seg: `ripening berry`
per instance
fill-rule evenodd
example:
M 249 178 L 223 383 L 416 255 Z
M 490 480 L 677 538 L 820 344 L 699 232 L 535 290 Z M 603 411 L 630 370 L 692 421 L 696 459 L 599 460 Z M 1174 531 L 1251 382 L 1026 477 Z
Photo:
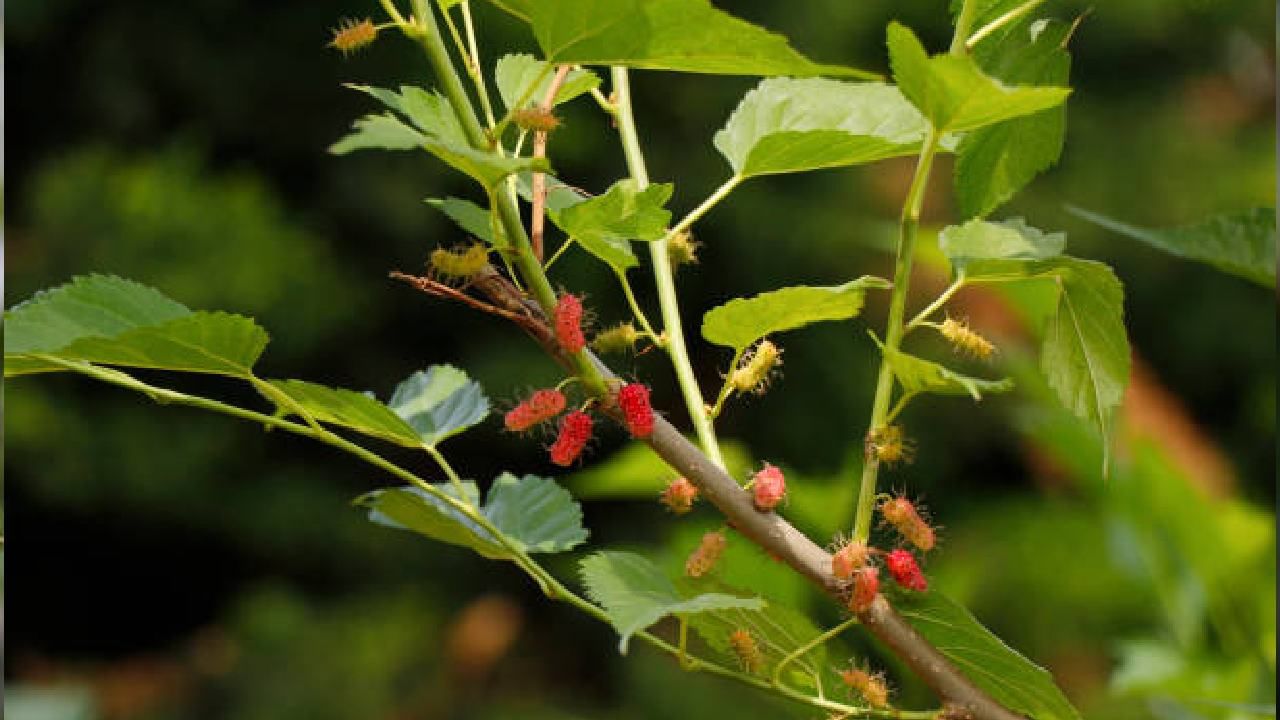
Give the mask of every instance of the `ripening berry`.
M 915 558 L 909 551 L 902 549 L 895 549 L 886 556 L 886 566 L 897 584 L 907 589 L 922 592 L 928 589 L 927 581 L 919 567 Z
M 554 328 L 556 337 L 560 345 L 566 352 L 574 354 L 582 350 L 586 344 L 582 329 L 583 309 L 581 301 L 578 297 L 568 293 L 564 293 L 559 296 L 554 312 Z
M 559 415 L 566 407 L 566 397 L 557 389 L 540 389 L 531 394 L 530 397 L 505 414 L 504 421 L 507 430 L 515 432 L 522 432 L 536 425 Z
M 872 551 L 864 541 L 851 541 L 839 547 L 832 557 L 832 573 L 839 580 L 851 580 L 855 571 L 865 566 Z
M 786 485 L 784 473 L 775 466 L 765 462 L 764 467 L 753 476 L 753 484 L 754 504 L 758 511 L 765 512 L 773 510 L 786 495 Z
M 905 498 L 899 497 L 884 501 L 879 508 L 885 520 L 894 527 L 903 538 L 922 551 L 926 552 L 932 550 L 936 543 L 936 534 L 933 527 L 921 516 L 912 502 Z
M 488 250 L 484 245 L 476 243 L 459 250 L 440 248 L 433 250 L 430 256 L 429 267 L 435 273 L 447 279 L 454 279 L 461 280 L 470 279 L 486 267 L 488 263 Z
M 686 230 L 677 234 L 669 239 L 667 247 L 669 263 L 673 266 L 697 263 L 697 249 L 699 244 L 693 240 L 691 232 Z
M 881 673 L 873 674 L 863 669 L 854 667 L 840 672 L 841 680 L 852 690 L 858 693 L 868 705 L 877 708 L 888 707 L 888 688 Z
M 719 559 L 723 553 L 727 543 L 724 532 L 706 532 L 697 548 L 691 553 L 686 562 L 685 571 L 688 576 L 695 578 L 701 577 L 714 568 Z
M 873 565 L 867 565 L 853 572 L 853 584 L 848 601 L 848 607 L 852 612 L 859 613 L 869 609 L 879 591 L 879 570 Z
M 740 393 L 751 392 L 762 394 L 767 390 L 778 366 L 782 364 L 780 357 L 782 351 L 772 342 L 766 339 L 761 341 L 743 357 L 737 368 L 732 371 L 729 380 L 734 389 Z
M 967 321 L 957 321 L 951 318 L 947 318 L 939 329 L 942 335 L 951 343 L 956 351 L 984 360 L 989 360 L 997 351 L 994 345 L 969 327 Z
M 865 451 L 867 456 L 887 465 L 892 466 L 902 463 L 909 463 L 913 459 L 915 448 L 913 441 L 906 437 L 901 425 L 889 425 L 869 432 L 865 442 Z
M 559 127 L 560 121 L 550 110 L 537 107 L 525 108 L 512 113 L 512 121 L 521 129 L 531 131 L 549 132 Z
M 550 450 L 550 456 L 553 463 L 566 467 L 572 465 L 581 454 L 592 435 L 593 421 L 587 413 L 580 411 L 574 411 L 565 416 L 561 422 L 558 435 Z
M 356 20 L 345 18 L 340 21 L 338 28 L 332 30 L 332 38 L 328 46 L 339 50 L 345 55 L 356 51 L 371 44 L 376 38 L 379 29 L 368 19 Z
M 749 673 L 757 673 L 763 666 L 763 656 L 759 646 L 753 635 L 746 629 L 738 628 L 729 635 L 729 644 L 744 669 Z
M 661 494 L 660 501 L 674 514 L 680 515 L 688 513 L 691 509 L 699 494 L 698 489 L 686 477 L 678 477 L 670 482 Z
M 630 383 L 623 386 L 617 393 L 617 403 L 624 416 L 625 425 L 634 438 L 645 438 L 652 434 L 654 425 L 654 413 L 650 404 L 649 389 L 645 385 L 638 383 Z
M 634 350 L 636 343 L 640 339 L 640 334 L 632 323 L 628 322 L 618 325 L 596 334 L 591 343 L 592 347 L 601 352 L 620 352 Z

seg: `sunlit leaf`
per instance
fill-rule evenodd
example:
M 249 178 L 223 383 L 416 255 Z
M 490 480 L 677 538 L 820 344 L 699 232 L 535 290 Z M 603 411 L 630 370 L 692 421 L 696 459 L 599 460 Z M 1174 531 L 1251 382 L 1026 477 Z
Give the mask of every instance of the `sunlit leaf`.
M 669 615 L 690 616 L 711 611 L 738 608 L 758 610 L 766 605 L 760 598 L 747 598 L 719 593 L 706 593 L 683 598 L 670 579 L 654 564 L 642 556 L 628 552 L 604 551 L 588 556 L 580 564 L 583 581 L 590 597 L 604 608 L 611 623 L 620 636 L 619 651 L 625 655 L 631 635 L 652 625 L 662 618 Z
M 507 54 L 498 60 L 495 69 L 495 82 L 504 106 L 509 110 L 517 109 L 516 104 L 522 98 L 528 98 L 527 103 L 540 103 L 553 79 L 554 69 L 546 62 L 527 54 Z M 553 105 L 558 105 L 589 92 L 600 85 L 600 78 L 591 71 L 583 69 L 574 69 L 569 72 L 554 97 Z M 530 90 L 536 80 L 539 85 Z
M 906 393 L 929 393 L 947 395 L 967 395 L 980 402 L 983 393 L 997 393 L 1012 390 L 1014 382 L 1010 379 L 990 380 L 971 377 L 951 370 L 937 363 L 887 347 L 875 340 L 895 377 Z
M 1155 230 L 1138 227 L 1078 208 L 1068 208 L 1076 215 L 1111 231 L 1143 242 L 1174 255 L 1206 263 L 1223 271 L 1240 276 L 1267 287 L 1276 287 L 1277 248 L 1275 208 L 1261 208 L 1213 216 L 1201 222 L 1178 228 Z
M 588 199 L 552 214 L 553 221 L 584 248 L 620 272 L 639 264 L 629 245 L 632 240 L 651 241 L 661 239 L 664 235 L 672 214 L 664 206 L 674 192 L 671 184 L 653 184 L 639 191 L 635 182 L 628 179 L 617 182 L 603 195 Z
M 958 226 L 949 226 L 940 231 L 938 238 L 939 249 L 947 256 L 958 271 L 962 271 L 969 261 L 995 259 L 1016 259 L 1031 260 L 1044 259 L 1060 255 L 1065 248 L 1066 238 L 1065 233 L 1047 233 L 1026 224 L 1021 217 L 997 222 L 973 220 Z
M 1009 87 L 984 74 L 970 56 L 944 54 L 930 57 L 912 31 L 897 22 L 889 24 L 888 43 L 894 75 L 902 92 L 929 120 L 940 133 L 965 132 L 1060 105 L 1070 93 L 1070 88 L 1048 87 Z
M 467 143 L 466 135 L 448 100 L 438 92 L 412 86 L 401 86 L 399 93 L 388 89 L 353 84 L 346 87 L 368 94 L 383 103 L 387 108 L 405 117 L 419 130 L 441 140 L 463 145 Z
M 269 397 L 285 415 L 304 412 L 317 422 L 344 427 L 406 447 L 420 447 L 421 443 L 417 431 L 371 394 L 329 387 L 300 380 L 271 380 L 270 384 L 287 398 Z
M 329 147 L 329 153 L 340 155 L 363 149 L 407 150 L 426 146 L 427 136 L 390 114 L 366 115 L 353 123 L 353 131 Z
M 713 309 L 704 315 L 702 326 L 703 337 L 710 342 L 741 350 L 769 334 L 798 328 L 821 321 L 842 320 L 854 317 L 861 311 L 867 289 L 887 289 L 891 284 L 881 278 L 865 276 L 838 286 L 795 286 L 763 293 L 750 298 L 737 298 Z

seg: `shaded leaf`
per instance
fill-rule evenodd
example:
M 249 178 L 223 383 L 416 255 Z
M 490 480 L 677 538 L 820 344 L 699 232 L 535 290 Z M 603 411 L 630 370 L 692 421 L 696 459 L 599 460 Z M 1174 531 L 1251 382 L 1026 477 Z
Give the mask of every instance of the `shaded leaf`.
M 640 191 L 632 179 L 616 181 L 604 195 L 588 199 L 551 214 L 553 221 L 584 248 L 620 272 L 639 264 L 630 246 L 630 240 L 654 241 L 663 238 L 672 214 L 663 207 L 673 192 L 672 184 L 652 184 Z
M 515 104 L 522 98 L 528 97 L 528 104 L 540 103 L 551 83 L 554 72 L 549 64 L 528 54 L 507 54 L 498 60 L 495 70 L 495 82 L 504 106 L 509 110 L 518 109 Z M 574 69 L 569 72 L 554 98 L 553 107 L 573 99 L 598 87 L 601 81 L 595 73 L 584 69 Z M 539 85 L 530 92 L 530 88 L 536 80 Z
M 390 114 L 366 115 L 353 123 L 353 131 L 329 147 L 329 153 L 340 155 L 363 149 L 407 150 L 425 146 L 428 137 Z
M 1036 176 L 1056 164 L 1062 150 L 1066 125 L 1066 107 L 1062 105 L 982 128 L 966 135 L 958 147 L 954 176 L 957 200 L 963 217 L 984 216 L 1009 199 Z M 1070 24 L 1054 21 L 1016 23 L 1004 39 L 989 38 L 978 46 L 988 52 L 979 56 L 980 62 L 991 75 L 1011 84 L 1061 86 L 1069 82 L 1070 56 L 1065 47 L 1071 31 Z
M 489 211 L 471 201 L 454 197 L 447 197 L 442 199 L 436 198 L 426 199 L 427 203 L 441 211 L 463 230 L 472 236 L 500 249 L 510 247 L 499 225 L 496 237 L 494 233 L 495 228 Z
M 371 394 L 342 389 L 338 389 L 300 380 L 270 380 L 270 384 L 318 422 L 347 428 L 403 446 L 416 448 L 422 446 L 417 431 Z M 276 398 L 269 398 L 278 405 L 281 412 L 287 415 L 297 413 L 297 408 L 281 402 Z
M 964 132 L 1060 105 L 1070 93 L 1070 88 L 1048 87 L 1009 87 L 986 75 L 979 69 L 972 57 L 946 54 L 930 57 L 912 31 L 895 21 L 888 28 L 888 43 L 894 76 L 904 96 L 914 104 L 940 133 Z
M 434 365 L 423 371 L 416 372 L 397 386 L 388 403 L 390 409 L 412 427 L 423 445 L 434 445 L 481 422 L 489 412 L 489 402 L 478 382 L 469 379 L 465 372 L 450 365 Z
M 1275 208 L 1261 208 L 1213 216 L 1199 223 L 1177 228 L 1154 230 L 1133 226 L 1084 209 L 1068 207 L 1073 214 L 1119 234 L 1139 240 L 1174 255 L 1206 263 L 1228 273 L 1240 276 L 1267 287 L 1276 287 L 1277 242 Z
M 713 142 L 737 174 L 746 177 L 854 165 L 917 152 L 928 129 L 928 123 L 894 86 L 877 83 L 853 83 L 817 78 L 806 79 L 768 78 L 746 94 Z
M 580 568 L 588 595 L 604 609 L 611 623 L 620 636 L 619 651 L 625 655 L 631 636 L 669 615 L 690 616 L 711 611 L 734 608 L 761 609 L 766 605 L 760 598 L 746 598 L 720 593 L 705 593 L 686 598 L 681 596 L 672 582 L 658 567 L 642 556 L 628 552 L 605 551 L 596 553 L 582 560 Z
M 957 271 L 963 271 L 968 262 L 975 260 L 1000 259 L 1017 259 L 1032 260 L 1050 258 L 1061 254 L 1066 244 L 1065 233 L 1047 233 L 1026 224 L 1021 217 L 997 222 L 973 220 L 958 226 L 949 226 L 940 231 L 938 241 L 940 250 L 947 256 Z
M 370 521 L 390 527 L 410 530 L 439 541 L 472 549 L 484 557 L 492 559 L 508 559 L 510 554 L 492 534 L 438 496 L 415 485 L 370 492 L 356 499 L 356 504 L 368 509 Z M 474 482 L 462 481 L 464 495 L 460 497 L 452 484 L 436 484 L 432 486 L 436 491 L 450 497 L 461 499 L 473 507 L 479 505 L 479 492 Z
M 926 593 L 897 593 L 893 603 L 895 608 L 914 628 L 950 660 L 972 681 L 1003 705 L 1037 720 L 1080 720 L 1080 716 L 1054 682 L 1050 674 L 1011 648 L 979 623 L 966 609 L 933 589 Z
M 780 75 L 807 76 L 820 75 L 874 77 L 871 73 L 841 66 L 816 64 L 795 51 L 784 37 L 734 17 L 712 6 L 708 0 L 563 0 L 537 3 L 524 0 L 499 0 L 499 6 L 531 22 L 535 36 L 548 61 L 592 65 L 617 65 L 657 70 L 736 75 Z
M 769 334 L 798 328 L 817 322 L 848 319 L 856 316 L 863 306 L 866 289 L 887 289 L 892 285 L 881 278 L 866 276 L 838 286 L 796 286 L 763 293 L 750 298 L 734 299 L 706 313 L 702 325 L 702 336 L 710 342 L 741 350 Z
M 346 87 L 368 94 L 383 103 L 387 108 L 405 117 L 419 130 L 438 139 L 465 146 L 467 142 L 466 134 L 447 99 L 437 91 L 428 91 L 420 87 L 408 86 L 401 86 L 399 94 L 391 90 L 369 86 L 351 84 Z
M 994 393 L 1012 391 L 1013 381 L 1009 378 L 990 380 L 975 378 L 955 372 L 939 364 L 885 346 L 872 335 L 905 393 L 930 393 L 946 395 L 968 395 L 976 401 L 980 401 L 984 392 Z

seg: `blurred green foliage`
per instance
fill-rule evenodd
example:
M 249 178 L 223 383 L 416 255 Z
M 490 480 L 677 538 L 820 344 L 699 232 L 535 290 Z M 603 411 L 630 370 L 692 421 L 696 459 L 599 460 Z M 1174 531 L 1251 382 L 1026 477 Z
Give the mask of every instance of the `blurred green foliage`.
M 1020 390 L 977 407 L 951 398 L 922 401 L 904 419 L 919 448 L 917 463 L 887 478 L 924 496 L 943 528 L 944 546 L 926 570 L 1011 644 L 1049 667 L 1090 718 L 1249 718 L 1275 715 L 1275 320 L 1273 300 L 1252 285 L 1106 233 L 1065 213 L 1066 202 L 1151 228 L 1185 224 L 1212 212 L 1275 202 L 1274 8 L 1260 2 L 1117 0 L 1095 7 L 1073 40 L 1073 86 L 1064 160 L 1006 209 L 1048 230 L 1067 230 L 1072 253 L 1110 262 L 1126 285 L 1127 322 L 1137 353 L 1233 471 L 1226 488 L 1199 488 L 1166 437 L 1128 442 L 1109 481 L 1098 478 L 1097 440 L 1036 396 L 1038 385 L 1013 340 L 1002 345 Z M 548 603 L 507 568 L 369 524 L 347 501 L 388 481 L 318 446 L 187 410 L 168 409 L 69 377 L 19 381 L 6 388 L 6 551 L 7 681 L 37 689 L 25 701 L 85 714 L 84 687 L 91 687 L 98 718 L 298 717 L 653 718 L 784 716 L 795 709 L 678 668 L 644 649 L 619 660 L 611 629 Z M 556 379 L 556 369 L 506 324 L 428 299 L 384 279 L 389 269 L 417 270 L 430 249 L 461 237 L 423 198 L 466 194 L 433 160 L 377 154 L 332 159 L 323 152 L 363 106 L 340 82 L 429 83 L 415 47 L 391 39 L 345 61 L 324 49 L 328 26 L 366 9 L 337 2 L 244 4 L 207 0 L 172 6 L 128 0 L 93 5 L 19 0 L 6 4 L 9 95 L 6 229 L 9 301 L 89 271 L 111 271 L 149 283 L 192 307 L 251 313 L 274 334 L 268 372 L 379 392 L 426 364 L 449 361 L 467 369 L 497 399 Z M 709 306 L 786 284 L 833 284 L 889 270 L 886 249 L 911 166 L 894 161 L 865 169 L 752 181 L 697 226 L 701 264 L 680 275 L 689 328 Z M 875 355 L 861 328 L 827 324 L 784 337 L 786 372 L 769 394 L 729 408 L 722 425 L 746 468 L 766 458 L 787 468 L 797 493 L 785 513 L 820 539 L 847 528 Z M 635 73 L 638 116 L 654 180 L 676 182 L 675 214 L 691 209 L 729 173 L 709 141 L 752 80 Z M 790 35 L 797 47 L 820 60 L 884 68 L 883 25 L 896 16 L 936 49 L 948 31 L 941 1 L 926 3 L 733 3 L 732 11 Z M 627 450 L 607 493 L 597 468 L 570 483 L 588 495 L 586 524 L 601 547 L 656 547 L 674 568 L 716 517 L 709 509 L 674 523 L 651 498 L 668 474 Z M 624 171 L 609 127 L 589 101 L 568 104 L 550 147 L 557 169 L 574 185 L 601 192 Z M 524 613 L 499 657 L 460 683 L 450 634 L 482 593 L 499 594 Z M 537 443 L 503 435 L 492 424 L 445 445 L 468 477 L 492 477 L 504 469 L 552 474 Z M 783 568 L 744 549 L 728 558 L 731 578 L 830 623 L 839 617 Z M 581 254 L 567 255 L 554 279 L 588 295 L 601 327 L 625 316 L 612 276 Z M 533 46 L 520 24 L 482 3 L 476 7 L 486 59 Z M 653 381 L 655 403 L 682 423 L 679 398 L 660 360 L 642 355 L 619 368 Z M 945 162 L 925 209 L 935 226 L 952 217 Z M 717 384 L 729 354 L 699 345 L 694 362 L 705 384 Z M 904 702 L 924 701 L 925 691 L 897 673 Z M 608 464 L 623 438 L 613 433 L 593 453 Z M 1069 19 L 1088 2 L 1049 3 L 1055 15 Z M 197 390 L 224 392 L 217 380 L 194 380 Z M 573 571 L 566 557 L 550 564 L 564 578 Z M 874 654 L 852 633 L 849 648 Z

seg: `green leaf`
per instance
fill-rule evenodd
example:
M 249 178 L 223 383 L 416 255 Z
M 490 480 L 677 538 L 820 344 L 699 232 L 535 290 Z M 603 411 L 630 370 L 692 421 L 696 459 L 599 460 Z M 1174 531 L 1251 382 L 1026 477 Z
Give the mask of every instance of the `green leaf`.
M 804 79 L 770 78 L 746 94 L 713 142 L 737 174 L 744 177 L 856 165 L 917 152 L 928 129 L 928 123 L 894 86 L 878 83 L 851 83 L 819 78 Z
M 633 180 L 627 179 L 617 182 L 604 194 L 573 205 L 551 215 L 554 222 L 585 249 L 620 272 L 639 264 L 629 245 L 631 240 L 653 241 L 663 238 L 672 214 L 663 207 L 673 192 L 672 184 L 653 184 L 640 191 Z
M 427 136 L 411 127 L 392 115 L 386 113 L 377 115 L 368 115 L 355 121 L 352 132 L 335 143 L 328 149 L 331 154 L 340 155 L 363 149 L 407 150 L 425 146 Z
M 1105 448 L 1109 448 L 1112 416 L 1122 400 L 1130 369 L 1130 350 L 1123 322 L 1123 288 L 1111 269 L 1102 263 L 1064 256 L 1041 261 L 993 260 L 970 263 L 967 275 L 971 278 L 984 281 L 1051 280 L 1058 288 L 1056 303 L 1045 328 L 1041 357 L 1042 372 L 1064 406 L 1099 429 Z
M 439 142 L 429 139 L 422 145 L 430 152 L 445 163 L 478 181 L 488 190 L 492 190 L 508 175 L 524 171 L 551 172 L 551 168 L 546 158 L 529 158 L 505 157 L 472 149 L 468 146 L 451 142 Z
M 389 408 L 413 428 L 422 444 L 432 446 L 481 422 L 488 415 L 490 404 L 479 383 L 469 379 L 464 371 L 448 365 L 434 365 L 423 371 L 416 372 L 397 386 L 388 403 Z
M 547 59 L 558 64 L 617 65 L 656 70 L 735 75 L 847 76 L 874 77 L 871 73 L 841 66 L 816 64 L 795 51 L 785 38 L 716 9 L 708 0 L 560 0 L 556 2 L 526 2 L 522 0 L 502 0 L 496 4 L 531 22 L 534 34 Z
M 887 289 L 892 285 L 881 278 L 865 276 L 838 286 L 794 286 L 760 294 L 750 298 L 737 298 L 711 310 L 704 315 L 702 326 L 702 336 L 710 342 L 742 350 L 769 334 L 799 328 L 816 322 L 848 319 L 856 316 L 861 310 L 867 289 Z
M 447 99 L 438 92 L 412 86 L 401 86 L 399 93 L 386 89 L 352 84 L 346 87 L 368 94 L 383 103 L 387 108 L 409 119 L 416 128 L 427 134 L 442 140 L 466 146 L 467 142 L 466 134 Z
M 399 416 L 369 393 L 362 393 L 344 389 L 337 389 L 301 380 L 270 380 L 269 384 L 289 399 L 318 422 L 344 427 L 406 447 L 419 448 L 421 443 L 417 432 Z M 298 408 L 269 397 L 285 415 L 296 414 Z
M 499 249 L 510 247 L 500 227 L 497 235 L 494 234 L 494 226 L 490 212 L 484 208 L 471 201 L 454 197 L 432 198 L 426 200 L 427 204 L 438 209 L 467 233 Z
M 927 593 L 899 593 L 894 602 L 895 609 L 927 640 L 936 647 L 970 679 L 999 703 L 1037 720 L 1080 720 L 1080 716 L 1056 685 L 1051 675 L 1008 646 L 983 626 L 963 607 L 935 590 Z
M 521 98 L 528 98 L 525 104 L 540 103 L 553 79 L 554 71 L 551 65 L 528 54 L 507 54 L 498 60 L 495 70 L 495 81 L 504 106 L 509 110 L 521 109 L 516 107 Z M 600 78 L 591 71 L 583 69 L 574 69 L 569 72 L 554 97 L 553 106 L 561 104 L 591 91 L 600 85 Z M 540 83 L 530 93 L 530 89 L 534 82 Z
M 1031 260 L 1044 259 L 1060 255 L 1065 248 L 1066 238 L 1064 233 L 1047 233 L 1026 224 L 1022 218 L 1014 218 L 998 222 L 992 222 L 976 219 L 958 226 L 949 226 L 940 231 L 938 241 L 940 250 L 947 256 L 957 271 L 962 271 L 969 262 L 977 260 L 1000 259 L 1016 259 Z
M 976 401 L 981 401 L 983 392 L 994 393 L 1010 391 L 1014 385 L 1012 379 L 990 380 L 975 378 L 955 372 L 939 364 L 885 346 L 872 335 L 902 388 L 907 394 L 928 393 L 947 395 L 968 395 Z
M 549 217 L 555 220 L 558 216 L 558 212 L 586 201 L 593 197 L 553 177 L 546 177 L 546 184 L 545 207 Z M 516 184 L 517 190 L 521 198 L 528 202 L 532 202 L 532 175 L 526 172 L 518 174 Z
M 984 216 L 1008 200 L 1036 176 L 1056 164 L 1062 150 L 1066 125 L 1066 109 L 1063 105 L 979 129 L 965 136 L 958 148 L 954 176 L 957 200 L 963 217 Z M 995 38 L 989 38 L 978 46 L 989 50 L 984 67 L 994 76 L 1010 84 L 1059 86 L 1068 84 L 1070 72 L 1070 56 L 1065 47 L 1071 32 L 1070 24 L 1054 21 L 1019 23 L 1009 31 L 1013 34 L 997 46 Z
M 619 653 L 626 654 L 630 637 L 668 615 L 690 616 L 706 612 L 733 608 L 760 609 L 766 605 L 760 598 L 746 598 L 718 593 L 706 593 L 686 598 L 681 596 L 672 582 L 656 565 L 638 554 L 628 552 L 606 551 L 595 553 L 582 560 L 580 570 L 589 596 L 604 609 L 611 623 L 620 636 Z
M 1261 208 L 1213 216 L 1199 223 L 1173 229 L 1155 230 L 1133 226 L 1080 208 L 1067 207 L 1073 214 L 1119 234 L 1139 240 L 1176 256 L 1206 263 L 1223 271 L 1240 276 L 1267 287 L 1276 287 L 1277 243 L 1275 208 Z
M 472 481 L 462 481 L 465 501 L 478 511 L 511 545 L 526 553 L 553 553 L 566 551 L 586 541 L 588 534 L 582 523 L 581 507 L 568 493 L 551 479 L 529 475 L 519 478 L 504 472 L 494 481 L 483 507 L 479 503 L 479 491 Z M 370 492 L 357 499 L 356 503 L 368 509 L 372 521 L 392 527 L 411 530 L 443 542 L 470 548 L 491 559 L 510 559 L 512 554 L 497 537 L 438 496 L 415 485 Z M 432 484 L 433 489 L 455 499 L 460 497 L 452 483 Z
M 515 540 L 524 551 L 531 553 L 555 553 L 569 550 L 585 542 L 588 536 L 587 530 L 583 527 L 581 507 L 565 489 L 552 479 L 530 475 L 518 478 L 510 473 L 503 473 L 494 482 L 488 493 L 486 504 L 482 510 L 485 517 L 505 535 Z
M 31 355 L 44 354 L 68 360 L 134 367 L 247 377 L 268 342 L 267 333 L 249 318 L 223 313 L 193 312 L 151 288 L 113 276 L 96 275 L 76 278 L 70 283 L 39 294 L 6 313 L 5 376 L 61 370 L 60 366 Z
M 983 73 L 971 57 L 947 54 L 930 57 L 912 31 L 897 22 L 892 22 L 887 30 L 891 64 L 901 91 L 929 120 L 940 134 L 969 131 L 1060 105 L 1070 93 L 1070 88 L 1050 87 L 1008 87 Z

